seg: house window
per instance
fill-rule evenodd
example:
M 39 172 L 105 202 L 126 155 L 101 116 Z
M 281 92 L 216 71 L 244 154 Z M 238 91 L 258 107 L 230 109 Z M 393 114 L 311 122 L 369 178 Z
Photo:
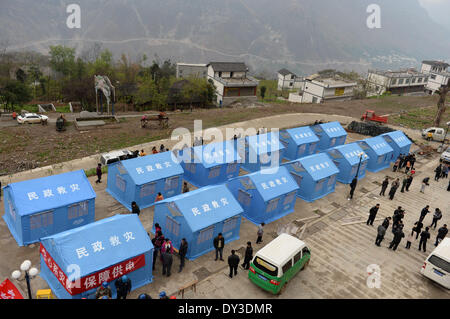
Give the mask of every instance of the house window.
M 413 83 L 416 83 L 416 78 L 413 78 L 411 82 L 411 83 L 415 84 Z
M 310 153 L 313 153 L 315 151 L 317 144 L 318 143 L 313 143 L 311 144 L 310 145 Z
M 404 79 L 399 79 L 399 83 L 398 81 L 399 85 L 400 85 L 404 83 Z
M 155 193 L 156 187 L 156 183 L 154 182 L 150 183 L 149 183 L 142 186 L 140 190 L 140 198 L 145 198 L 143 197 L 149 196 Z
M 357 171 L 357 165 L 354 165 L 353 167 L 352 165 L 351 176 L 355 176 Z
M 429 76 L 431 77 L 431 79 L 435 80 L 436 79 L 436 75 L 432 74 L 434 75 Z
M 384 159 L 384 156 L 379 156 L 377 162 L 379 164 L 383 163 Z
M 230 72 L 230 78 L 232 78 L 234 74 L 234 72 Z
M 406 79 L 405 82 L 407 84 L 411 83 L 410 82 L 410 79 Z
M 209 240 L 212 240 L 214 231 L 214 226 L 212 226 L 210 227 L 200 231 L 197 240 L 197 244 L 200 244 Z
M 89 210 L 88 201 L 84 201 L 84 202 L 79 203 L 69 206 L 68 211 L 68 219 L 74 219 L 83 216 L 88 215 Z
M 177 188 L 179 183 L 179 176 L 175 176 L 175 177 L 166 178 L 165 183 L 165 190 L 168 190 Z
M 290 86 L 292 87 L 293 86 L 293 82 L 290 82 L 289 85 Z
M 302 144 L 302 145 L 298 147 L 298 149 L 297 156 L 299 157 L 304 154 L 307 145 L 306 144 Z
M 228 174 L 236 172 L 237 168 L 237 163 L 230 163 L 227 165 L 227 169 L 226 173 Z
M 267 205 L 266 212 L 268 213 L 273 211 L 276 210 L 277 207 L 279 202 L 280 198 L 275 198 L 277 199 L 270 200 Z
M 336 138 L 332 138 L 330 142 L 330 145 L 331 147 L 335 145 L 336 143 Z
M 422 82 L 422 78 L 418 78 L 418 83 L 421 83 Z
M 242 204 L 246 206 L 250 206 L 251 202 L 251 195 L 248 193 L 244 191 L 239 189 L 238 192 L 238 201 Z
M 391 84 L 393 85 L 397 84 L 397 79 L 393 79 Z
M 125 192 L 126 188 L 126 182 L 121 176 L 117 174 L 116 177 L 116 187 L 123 192 Z
M 225 233 L 226 233 L 236 228 L 238 221 L 239 217 L 235 217 L 228 219 L 224 221 L 223 229 L 222 232 Z
M 327 185 L 329 189 L 332 188 L 335 183 L 336 177 L 336 175 L 334 175 L 330 177 L 328 181 Z
M 208 179 L 209 177 L 210 179 L 218 177 L 220 174 L 221 166 L 215 166 L 217 167 L 210 168 L 209 173 Z
M 172 233 L 175 236 L 179 236 L 180 232 L 180 224 L 172 218 L 170 216 L 166 216 L 166 226 L 165 226 L 168 232 Z
M 11 200 L 8 200 L 9 210 L 9 212 L 11 216 L 14 221 L 16 220 L 16 215 L 14 207 L 12 204 Z
M 324 186 L 325 181 L 324 179 L 319 181 L 316 184 L 315 188 L 315 192 L 318 192 L 322 190 Z
M 53 211 L 47 211 L 49 212 L 45 212 L 33 215 L 30 216 L 30 229 L 32 230 L 40 228 L 49 227 L 47 226 L 53 225 Z
M 292 192 L 286 195 L 284 200 L 283 205 L 287 205 L 293 202 L 295 198 L 296 194 L 296 192 Z

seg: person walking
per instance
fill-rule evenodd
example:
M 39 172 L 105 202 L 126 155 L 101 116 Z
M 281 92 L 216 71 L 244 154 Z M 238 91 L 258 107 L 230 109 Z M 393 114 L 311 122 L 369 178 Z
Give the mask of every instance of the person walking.
M 137 214 L 139 217 L 140 213 L 140 209 L 136 202 L 134 200 L 131 204 L 132 212 L 130 213 L 135 214 Z
M 414 169 L 414 165 L 416 161 L 415 154 L 411 154 L 411 161 L 410 159 L 411 165 L 411 170 L 412 170 Z
M 253 256 L 253 249 L 250 241 L 248 241 L 245 253 L 244 261 L 242 265 L 243 269 L 248 270 L 250 266 L 250 261 L 252 260 Z
M 152 269 L 155 270 L 155 266 L 158 254 L 161 250 L 162 246 L 164 242 L 164 237 L 161 231 L 157 231 L 155 237 L 152 241 L 153 245 L 154 245 L 153 260 L 153 264 Z
M 442 170 L 441 177 L 446 179 L 447 178 L 448 178 L 449 165 L 448 164 L 444 164 L 442 168 Z
M 109 286 L 108 282 L 104 281 L 101 286 L 96 290 L 96 299 L 99 299 L 103 297 L 104 296 L 106 296 L 110 298 L 112 297 L 112 292 L 110 287 Z
M 216 257 L 215 260 L 216 262 L 220 254 L 220 260 L 223 261 L 223 254 L 224 242 L 224 238 L 222 235 L 222 233 L 219 233 L 217 237 L 215 237 L 213 241 L 213 245 L 215 249 L 216 253 Z
M 381 196 L 385 196 L 385 192 L 389 184 L 389 178 L 386 176 L 382 183 L 382 185 L 381 190 L 379 195 Z
M 424 193 L 426 185 L 427 186 L 429 186 L 429 183 L 430 177 L 427 177 L 423 179 L 422 184 L 420 191 L 422 193 Z
M 380 204 L 376 204 L 376 206 L 372 207 L 369 212 L 369 216 L 367 221 L 366 224 L 369 225 L 373 226 L 373 223 L 375 219 L 380 206 Z
M 413 177 L 411 173 L 407 178 L 406 189 L 407 193 L 409 191 L 409 187 L 411 186 L 413 179 Z
M 441 228 L 438 229 L 438 234 L 436 238 L 435 246 L 438 246 L 439 242 L 445 238 L 448 232 L 447 225 L 448 224 L 444 224 Z
M 98 163 L 98 165 L 96 169 L 96 174 L 98 178 L 97 179 L 96 183 L 101 183 L 102 171 L 102 167 L 101 163 Z
M 179 272 L 181 272 L 185 265 L 185 257 L 187 253 L 188 245 L 188 243 L 184 237 L 181 241 L 180 248 L 179 247 L 180 265 Z
M 257 233 L 257 237 L 256 244 L 260 244 L 262 242 L 262 238 L 264 231 L 263 229 L 265 225 L 265 223 L 261 223 L 258 227 Z
M 382 224 L 382 225 L 386 230 L 386 232 L 389 227 L 391 218 L 390 216 L 389 216 L 385 218 Z
M 423 221 L 426 216 L 430 211 L 429 210 L 429 205 L 425 205 L 427 206 L 423 208 L 420 214 L 419 222 L 423 222 Z
M 357 183 L 357 179 L 355 176 L 352 181 L 350 185 L 350 191 L 349 195 L 348 200 L 351 200 L 353 198 L 354 192 L 356 188 Z
M 426 244 L 428 239 L 430 238 L 429 227 L 426 227 L 425 229 L 420 235 L 419 249 L 417 250 L 421 250 L 422 247 L 423 249 L 423 251 L 426 252 Z
M 434 170 L 435 174 L 435 178 L 434 179 L 435 181 L 439 181 L 439 179 L 441 176 L 442 168 L 442 164 L 438 164 L 440 165 Z
M 117 299 L 126 299 L 127 296 L 131 291 L 132 286 L 131 281 L 126 275 L 123 275 L 123 276 L 116 280 L 115 284 L 117 295 Z
M 429 227 L 431 228 L 434 224 L 434 228 L 435 230 L 437 226 L 437 222 L 442 218 L 442 213 L 439 208 L 436 208 L 434 213 L 432 223 Z
M 398 171 L 399 170 L 403 167 L 403 164 L 405 160 L 405 158 L 403 154 L 400 154 L 399 159 L 400 159 L 398 167 Z
M 389 199 L 392 200 L 393 200 L 394 197 L 397 190 L 399 186 L 399 178 L 398 178 L 391 184 L 391 188 L 389 192 Z
M 394 237 L 391 243 L 390 244 L 389 249 L 393 249 L 393 251 L 395 251 L 400 243 L 403 237 L 405 237 L 404 233 L 400 227 L 394 234 Z
M 173 261 L 173 247 L 171 243 L 168 238 L 165 238 L 165 243 L 161 249 L 161 254 L 163 266 L 162 276 L 163 274 L 163 276 L 167 274 L 167 278 L 171 276 L 171 268 Z
M 406 179 L 409 178 L 405 175 L 402 181 L 402 185 L 401 192 L 404 193 L 408 180 Z
M 395 172 L 398 170 L 400 162 L 400 157 L 398 157 L 393 166 L 392 171 Z
M 411 245 L 414 240 L 414 235 L 415 229 L 414 226 L 411 232 L 406 239 L 407 241 L 406 247 L 404 248 L 409 249 L 410 249 Z
M 411 168 L 411 163 L 409 159 L 406 163 L 405 168 L 405 173 L 407 174 Z
M 421 232 L 423 227 L 423 224 L 420 220 L 414 223 L 414 227 L 413 229 L 416 233 L 416 240 L 417 240 Z
M 237 273 L 237 269 L 240 261 L 239 255 L 238 257 L 235 253 L 235 250 L 233 250 L 232 249 L 231 254 L 228 258 L 228 263 L 230 270 L 229 278 L 233 278 L 233 272 L 236 277 Z
M 182 193 L 186 193 L 190 191 L 188 186 L 187 182 L 184 182 L 183 186 Z
M 378 226 L 377 231 L 377 235 L 375 243 L 375 245 L 380 246 L 380 245 L 384 238 L 386 231 L 386 229 L 384 225 L 382 224 Z

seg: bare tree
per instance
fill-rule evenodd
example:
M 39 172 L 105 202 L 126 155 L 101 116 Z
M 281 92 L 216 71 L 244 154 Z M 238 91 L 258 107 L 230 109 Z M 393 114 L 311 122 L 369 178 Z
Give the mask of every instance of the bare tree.
M 438 108 L 436 116 L 434 120 L 434 126 L 439 127 L 443 113 L 444 114 L 446 110 L 446 104 L 445 106 L 447 92 L 450 88 L 450 79 L 445 87 L 444 85 L 440 90 L 439 93 L 440 98 L 437 104 L 437 108 Z

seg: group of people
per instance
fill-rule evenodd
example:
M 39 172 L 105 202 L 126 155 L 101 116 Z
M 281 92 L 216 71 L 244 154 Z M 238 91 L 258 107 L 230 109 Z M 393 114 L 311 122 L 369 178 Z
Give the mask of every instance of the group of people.
M 388 248 L 395 251 L 403 238 L 405 237 L 403 219 L 406 213 L 404 209 L 399 205 L 392 217 L 386 217 L 382 223 L 377 229 L 377 236 L 374 244 L 380 247 L 391 221 L 393 222 L 392 227 L 393 239 L 390 243 Z M 423 226 L 424 228 L 423 222 L 427 214 L 430 213 L 429 209 L 429 205 L 428 205 L 422 209 L 419 219 L 414 224 L 411 230 L 411 232 L 406 239 L 407 240 L 406 249 L 410 249 L 412 242 L 420 237 L 418 249 L 426 252 L 426 247 L 427 241 L 431 238 L 430 229 L 437 229 L 437 223 L 442 217 L 442 211 L 436 207 L 433 217 L 432 223 L 422 231 Z M 437 246 L 442 239 L 444 239 L 448 232 L 447 225 L 445 224 L 439 228 L 434 246 Z M 369 210 L 369 217 L 366 224 L 372 226 L 381 204 L 377 204 Z
M 170 150 L 163 145 L 165 144 L 161 144 L 159 148 L 159 152 L 155 145 L 152 148 L 152 154 L 156 154 L 160 153 L 167 152 Z M 147 155 L 143 148 L 138 155 L 142 157 Z
M 132 285 L 131 280 L 125 275 L 122 276 L 115 281 L 115 286 L 117 295 L 117 299 L 126 299 L 126 298 L 131 291 Z M 111 299 L 112 297 L 112 291 L 108 282 L 104 281 L 102 284 L 98 289 L 97 287 L 96 295 L 96 299 Z
M 445 163 L 441 163 L 435 168 L 434 173 L 435 171 L 435 181 L 439 181 L 439 179 L 443 178 L 447 179 L 448 177 L 449 168 L 449 164 Z
M 414 165 L 416 161 L 416 159 L 414 153 L 410 153 L 406 155 L 404 154 L 400 154 L 393 166 L 393 172 L 401 171 L 403 168 L 405 173 L 407 173 L 412 169 L 414 169 Z

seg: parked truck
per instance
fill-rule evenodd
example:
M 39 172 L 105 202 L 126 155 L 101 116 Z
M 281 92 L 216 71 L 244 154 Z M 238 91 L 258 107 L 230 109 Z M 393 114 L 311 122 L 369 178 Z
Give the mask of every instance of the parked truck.
M 422 137 L 428 140 L 439 141 L 441 142 L 450 138 L 448 134 L 444 128 L 431 127 L 423 130 L 422 131 Z

